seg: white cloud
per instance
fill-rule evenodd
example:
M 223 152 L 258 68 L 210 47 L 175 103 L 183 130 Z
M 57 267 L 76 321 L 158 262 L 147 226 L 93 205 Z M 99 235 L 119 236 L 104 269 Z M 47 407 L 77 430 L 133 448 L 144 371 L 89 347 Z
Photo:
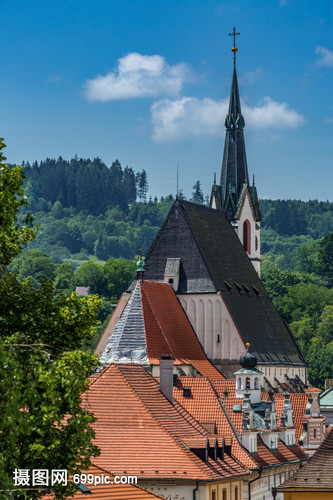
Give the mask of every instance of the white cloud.
M 317 67 L 333 67 L 333 52 L 326 48 L 319 46 L 317 46 L 315 50 L 316 54 L 318 54 L 320 57 L 316 64 Z
M 206 135 L 220 135 L 223 128 L 228 106 L 228 98 L 221 101 L 217 101 L 207 98 L 201 100 L 193 97 L 185 97 L 178 100 L 165 99 L 154 102 L 151 107 L 151 111 L 153 126 L 153 140 L 158 143 L 167 142 L 178 141 L 188 137 L 196 137 Z M 296 111 L 289 108 L 287 104 L 274 101 L 269 97 L 265 97 L 256 107 L 252 107 L 244 105 L 242 111 L 244 114 L 247 127 L 255 129 L 266 129 L 274 130 L 288 128 L 297 128 L 305 122 L 305 118 Z
M 92 79 L 86 81 L 84 87 L 85 95 L 89 100 L 98 101 L 106 101 L 120 99 L 128 99 L 142 97 L 177 96 L 182 89 L 184 83 L 191 79 L 191 72 L 189 67 L 184 63 L 169 66 L 162 56 L 158 55 L 149 56 L 136 53 L 131 53 L 118 60 L 117 68 L 104 76 L 99 75 Z

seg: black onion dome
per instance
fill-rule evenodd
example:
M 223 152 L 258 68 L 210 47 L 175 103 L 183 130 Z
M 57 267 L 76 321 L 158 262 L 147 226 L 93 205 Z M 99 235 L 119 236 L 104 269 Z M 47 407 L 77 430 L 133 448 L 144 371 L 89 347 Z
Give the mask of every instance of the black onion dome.
M 247 348 L 247 351 L 241 355 L 239 361 L 240 365 L 244 368 L 255 368 L 257 364 L 257 359 L 255 355 L 254 355 L 250 352 L 249 351 L 250 344 L 246 344 Z

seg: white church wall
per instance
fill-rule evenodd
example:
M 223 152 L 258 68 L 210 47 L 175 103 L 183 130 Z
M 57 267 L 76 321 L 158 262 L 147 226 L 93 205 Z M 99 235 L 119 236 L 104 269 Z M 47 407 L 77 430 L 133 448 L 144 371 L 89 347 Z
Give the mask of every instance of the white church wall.
M 244 203 L 240 215 L 236 231 L 239 238 L 243 245 L 243 225 L 246 220 L 248 220 L 250 224 L 251 231 L 250 232 L 251 235 L 250 240 L 250 253 L 248 254 L 250 258 L 256 258 L 260 259 L 260 222 L 255 222 L 252 209 L 252 202 L 248 193 L 246 193 Z M 260 261 L 252 261 L 252 263 L 260 277 Z
M 219 294 L 186 294 L 178 296 L 180 302 L 186 313 L 192 326 L 197 334 L 198 338 L 204 349 L 208 358 L 216 360 L 238 360 L 240 356 L 245 350 L 244 344 L 222 299 Z
M 258 370 L 262 371 L 264 375 L 269 381 L 273 386 L 276 386 L 275 376 L 281 384 L 287 382 L 285 375 L 286 375 L 290 378 L 295 378 L 296 374 L 304 383 L 307 383 L 307 367 L 283 366 L 266 366 L 259 363 L 257 367 Z

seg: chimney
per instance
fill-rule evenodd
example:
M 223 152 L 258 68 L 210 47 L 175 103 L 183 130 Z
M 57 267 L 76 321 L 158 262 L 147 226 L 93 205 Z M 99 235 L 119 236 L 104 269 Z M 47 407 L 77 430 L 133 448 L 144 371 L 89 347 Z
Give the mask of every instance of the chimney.
M 171 355 L 162 355 L 160 359 L 160 390 L 171 403 L 173 400 L 173 359 Z

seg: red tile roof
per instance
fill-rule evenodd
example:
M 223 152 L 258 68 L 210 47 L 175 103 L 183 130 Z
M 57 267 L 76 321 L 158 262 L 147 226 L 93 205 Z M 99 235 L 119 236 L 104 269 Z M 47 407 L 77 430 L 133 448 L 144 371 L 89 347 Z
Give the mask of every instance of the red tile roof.
M 186 447 L 178 436 L 189 438 L 208 436 L 208 431 L 182 409 L 178 411 L 179 406 L 171 404 L 159 390 L 157 383 L 141 365 L 125 364 L 109 365 L 91 384 L 88 392 L 83 395 L 84 404 L 98 419 L 93 425 L 96 432 L 95 444 L 101 448 L 101 456 L 94 458 L 95 464 L 117 475 L 132 474 L 141 478 L 178 480 L 182 479 L 219 480 L 234 474 L 246 474 L 247 470 L 235 460 L 231 459 L 226 463 L 214 463 L 214 468 L 203 461 Z
M 87 483 L 85 485 L 90 491 L 94 500 L 148 500 L 161 499 L 162 497 L 145 490 L 137 485 L 113 484 L 105 484 L 91 485 Z M 114 478 L 114 475 L 96 466 L 92 465 L 89 470 L 81 471 L 81 474 L 93 474 L 94 477 L 98 476 L 100 477 L 104 475 L 104 477 L 109 476 L 111 482 Z M 83 500 L 87 500 L 87 493 L 85 494 L 80 490 L 72 496 L 65 497 L 68 499 Z M 54 495 L 45 495 L 42 500 L 54 500 Z
M 315 387 L 311 387 L 313 386 L 306 388 L 305 390 L 306 394 L 308 392 L 322 392 L 321 390 Z
M 244 399 L 235 397 L 235 379 L 212 381 L 199 378 L 185 377 L 179 377 L 177 386 L 174 390 L 174 398 L 204 426 L 204 422 L 215 423 L 218 434 L 232 437 L 232 453 L 239 461 L 248 467 L 253 468 L 265 465 L 282 463 L 291 460 L 305 459 L 307 455 L 298 446 L 288 447 L 279 439 L 278 446 L 278 452 L 271 452 L 265 445 L 259 436 L 258 439 L 258 455 L 250 455 L 239 443 L 236 436 L 241 437 L 242 433 L 242 411 L 234 411 L 235 404 L 242 409 Z M 302 426 L 301 419 L 305 412 L 307 398 L 306 394 L 293 394 L 293 399 L 296 410 L 295 423 L 300 425 L 300 433 Z M 279 425 L 285 397 L 281 394 L 274 394 L 275 406 Z M 183 395 L 183 386 L 191 387 L 191 396 L 187 397 Z M 226 398 L 224 392 L 227 387 L 229 394 Z M 265 401 L 269 394 L 262 394 Z
M 223 375 L 209 362 L 197 337 L 182 307 L 177 298 L 171 285 L 164 283 L 147 281 L 141 284 L 142 301 L 146 335 L 148 356 L 150 361 L 154 364 L 158 364 L 162 354 L 171 354 L 174 359 L 185 360 L 191 364 L 204 376 L 219 379 L 224 379 Z
M 234 422 L 231 424 L 225 411 L 224 406 L 226 399 L 220 400 L 211 382 L 205 378 L 193 377 L 179 377 L 177 385 L 174 389 L 174 397 L 178 402 L 182 406 L 197 420 L 204 426 L 208 421 L 211 426 L 215 422 L 218 435 L 222 435 L 232 442 L 232 453 L 234 457 L 247 467 L 257 467 L 249 454 L 240 444 L 236 436 Z M 183 387 L 191 386 L 191 397 L 183 396 Z M 217 382 L 223 386 L 230 387 L 230 380 L 226 380 Z M 237 404 L 241 404 L 241 399 L 236 399 Z M 240 413 L 237 418 L 242 418 Z

